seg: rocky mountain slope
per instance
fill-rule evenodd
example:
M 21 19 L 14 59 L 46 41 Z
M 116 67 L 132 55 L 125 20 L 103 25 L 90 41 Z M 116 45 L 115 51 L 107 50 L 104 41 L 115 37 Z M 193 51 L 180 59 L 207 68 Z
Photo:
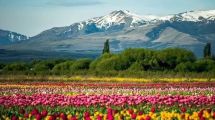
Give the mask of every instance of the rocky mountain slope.
M 106 39 L 110 39 L 111 51 L 118 52 L 124 49 L 129 48 L 138 47 L 145 48 L 160 49 L 168 47 L 180 47 L 185 48 L 191 50 L 198 56 L 202 56 L 202 51 L 205 43 L 210 42 L 212 43 L 212 50 L 215 51 L 215 10 L 201 11 L 191 11 L 177 14 L 173 15 L 163 16 L 157 16 L 149 15 L 143 16 L 137 15 L 128 11 L 118 10 L 119 11 L 114 11 L 107 15 L 72 24 L 72 25 L 64 27 L 57 27 L 44 31 L 37 35 L 32 37 L 27 41 L 15 44 L 4 46 L 1 48 L 12 50 L 28 50 L 49 51 L 64 52 L 80 54 L 100 54 L 103 47 L 103 44 Z

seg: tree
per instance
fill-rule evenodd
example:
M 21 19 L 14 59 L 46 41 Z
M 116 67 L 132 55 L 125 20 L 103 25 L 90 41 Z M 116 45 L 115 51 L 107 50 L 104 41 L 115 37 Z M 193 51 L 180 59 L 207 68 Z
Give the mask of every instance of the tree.
M 103 53 L 103 54 L 106 53 L 110 53 L 109 44 L 109 40 L 108 38 L 104 44 Z
M 204 48 L 204 57 L 206 58 L 211 57 L 211 43 L 207 43 Z

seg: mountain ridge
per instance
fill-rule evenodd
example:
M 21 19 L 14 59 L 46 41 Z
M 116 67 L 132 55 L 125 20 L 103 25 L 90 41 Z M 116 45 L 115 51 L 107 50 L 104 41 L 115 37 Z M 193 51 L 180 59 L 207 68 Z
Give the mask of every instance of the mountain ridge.
M 14 32 L 6 30 L 0 29 L 0 45 L 5 45 L 12 44 L 23 41 L 28 39 L 28 37 L 19 33 Z
M 100 54 L 103 47 L 103 43 L 106 39 L 110 39 L 111 49 L 113 52 L 117 52 L 127 48 L 136 47 L 156 49 L 162 49 L 168 47 L 179 47 L 188 49 L 194 52 L 198 56 L 202 56 L 202 50 L 205 44 L 208 42 L 215 44 L 215 10 L 201 11 L 193 11 L 185 12 L 177 14 L 165 16 L 158 16 L 148 15 L 142 16 L 123 10 L 118 10 L 106 15 L 71 24 L 71 25 L 63 27 L 55 27 L 44 31 L 37 35 L 32 37 L 25 41 L 20 43 L 4 46 L 3 47 L 4 49 L 21 50 L 25 49 L 36 50 L 63 52 L 78 53 Z M 215 50 L 214 45 L 211 49 Z
M 161 17 L 149 15 L 141 16 L 137 15 L 126 10 L 116 10 L 107 15 L 99 17 L 97 17 L 83 21 L 74 23 L 69 26 L 61 27 L 55 27 L 48 30 L 44 31 L 38 35 L 35 36 L 31 38 L 34 38 L 40 36 L 44 33 L 50 32 L 55 35 L 58 36 L 56 39 L 65 39 L 78 36 L 79 35 L 88 34 L 98 32 L 117 31 L 130 27 L 137 27 L 148 24 L 152 24 L 158 22 L 167 22 L 165 21 L 172 22 L 207 22 L 214 21 L 215 19 L 215 10 L 201 11 L 195 11 L 185 12 L 177 14 L 165 16 L 161 16 Z M 203 14 L 206 13 L 208 14 Z

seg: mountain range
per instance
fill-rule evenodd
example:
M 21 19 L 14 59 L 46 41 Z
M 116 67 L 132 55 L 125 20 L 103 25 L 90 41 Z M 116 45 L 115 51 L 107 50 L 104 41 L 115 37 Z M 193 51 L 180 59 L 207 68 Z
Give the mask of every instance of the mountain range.
M 37 35 L 32 37 L 28 37 L 17 33 L 8 31 L 0 30 L 0 46 L 1 50 L 16 51 L 35 51 L 44 52 L 42 51 L 50 52 L 74 54 L 83 54 L 95 56 L 101 54 L 103 47 L 104 41 L 108 38 L 110 41 L 110 47 L 112 52 L 118 52 L 123 50 L 127 48 L 140 48 L 161 49 L 169 47 L 178 47 L 188 49 L 194 52 L 198 57 L 202 57 L 204 45 L 209 41 L 212 45 L 212 51 L 215 51 L 215 10 L 199 11 L 189 11 L 177 14 L 165 16 L 161 16 L 147 15 L 144 16 L 138 15 L 126 10 L 116 10 L 107 15 L 93 18 L 88 20 L 75 23 L 69 26 L 61 27 L 55 27 L 44 31 Z
M 6 45 L 14 43 L 17 43 L 21 41 L 28 40 L 28 37 L 24 35 L 14 32 L 4 30 L 0 30 L 0 45 Z

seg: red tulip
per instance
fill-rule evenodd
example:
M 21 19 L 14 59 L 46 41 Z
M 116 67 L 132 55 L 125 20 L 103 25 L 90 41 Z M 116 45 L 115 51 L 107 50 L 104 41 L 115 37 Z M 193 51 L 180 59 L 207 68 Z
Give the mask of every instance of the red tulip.
M 56 117 L 54 116 L 50 116 L 48 120 L 56 120 Z
M 119 112 L 117 110 L 113 110 L 113 114 L 115 114 Z
M 34 109 L 33 109 L 31 113 L 32 115 L 36 115 L 40 113 L 39 112 L 36 108 Z
M 211 113 L 212 109 L 207 109 L 207 112 L 210 113 Z
M 139 111 L 138 115 L 143 115 L 143 112 L 141 111 Z
M 203 117 L 201 117 L 200 120 L 207 120 Z
M 132 110 L 128 110 L 129 114 L 133 114 L 135 112 Z
M 85 112 L 84 115 L 86 117 L 90 117 L 90 113 L 89 112 Z
M 67 116 L 63 113 L 62 114 L 61 112 L 60 117 L 62 120 L 67 120 Z
M 97 120 L 102 120 L 103 117 L 99 115 L 97 116 Z
M 41 113 L 42 118 L 43 117 L 46 117 L 48 115 L 48 111 L 47 110 L 43 110 Z
M 42 120 L 42 116 L 39 114 L 37 114 L 35 118 L 37 119 L 35 120 Z
M 153 113 L 155 113 L 156 110 L 153 106 L 150 111 Z
M 215 111 L 213 114 L 213 118 L 215 118 Z
M 151 120 L 151 118 L 152 117 L 148 116 L 147 115 L 146 120 Z
M 187 111 L 185 107 L 182 107 L 181 110 L 182 113 L 185 113 Z
M 77 116 L 73 116 L 73 118 L 72 116 L 70 120 L 79 120 L 75 117 Z
M 136 119 L 137 115 L 138 114 L 133 113 L 131 116 L 132 119 Z
M 110 113 L 112 114 L 113 111 L 110 107 L 109 109 L 108 107 L 107 112 L 107 113 L 111 114 Z
M 202 110 L 198 113 L 198 117 L 201 119 L 203 115 L 203 110 Z
M 13 115 L 11 119 L 12 120 L 18 120 L 18 117 L 14 115 Z
M 24 116 L 25 118 L 29 118 L 29 114 L 27 113 L 25 113 Z
M 24 109 L 20 109 L 19 112 L 19 113 L 24 115 L 25 114 L 25 110 Z

